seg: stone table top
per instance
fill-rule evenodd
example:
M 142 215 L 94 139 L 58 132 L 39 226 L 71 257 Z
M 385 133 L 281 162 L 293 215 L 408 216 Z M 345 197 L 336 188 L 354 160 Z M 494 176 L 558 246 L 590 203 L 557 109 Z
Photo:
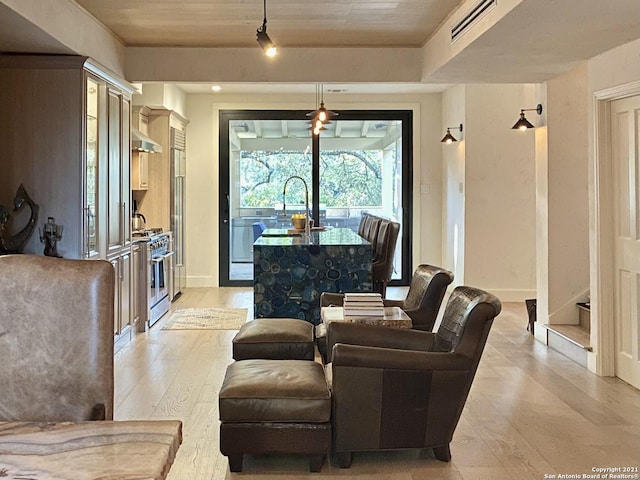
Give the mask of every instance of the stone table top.
M 91 422 L 68 422 L 46 423 L 18 422 L 0 422 L 0 477 L 10 480 L 26 479 L 33 480 L 94 480 L 98 479 L 121 480 L 157 480 L 166 478 L 182 440 L 182 423 L 178 421 L 95 421 Z
M 343 308 L 335 306 L 321 308 L 321 317 L 322 321 L 325 325 L 333 321 L 356 323 L 408 329 L 412 328 L 412 320 L 403 310 L 398 307 L 384 307 L 384 316 L 344 316 Z
M 255 241 L 254 246 L 262 247 L 315 245 L 324 246 L 354 246 L 371 245 L 368 241 L 364 239 L 355 232 L 347 228 L 332 228 L 322 231 L 311 231 L 310 239 L 301 233 L 289 234 L 288 230 L 280 229 L 268 229 L 264 231 L 262 236 Z

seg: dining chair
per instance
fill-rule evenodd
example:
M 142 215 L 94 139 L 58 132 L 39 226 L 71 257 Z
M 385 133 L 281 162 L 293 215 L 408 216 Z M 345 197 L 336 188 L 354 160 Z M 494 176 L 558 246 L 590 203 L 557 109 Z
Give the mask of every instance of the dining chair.
M 266 224 L 263 222 L 254 222 L 253 224 L 252 222 L 253 240 L 254 242 L 260 237 L 266 228 Z
M 24 254 L 0 256 L 0 366 L 0 421 L 23 421 L 46 422 L 95 420 L 113 419 L 114 371 L 114 305 L 115 271 L 110 262 L 102 260 L 73 260 Z

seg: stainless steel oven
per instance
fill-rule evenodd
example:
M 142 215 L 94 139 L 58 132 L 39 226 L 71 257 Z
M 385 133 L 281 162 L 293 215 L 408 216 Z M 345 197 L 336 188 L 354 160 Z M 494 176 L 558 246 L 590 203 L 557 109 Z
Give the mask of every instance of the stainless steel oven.
M 171 301 L 173 260 L 172 239 L 171 231 L 151 235 L 146 243 L 144 263 L 146 280 L 146 321 L 140 323 L 139 331 L 144 331 L 153 325 L 169 310 Z

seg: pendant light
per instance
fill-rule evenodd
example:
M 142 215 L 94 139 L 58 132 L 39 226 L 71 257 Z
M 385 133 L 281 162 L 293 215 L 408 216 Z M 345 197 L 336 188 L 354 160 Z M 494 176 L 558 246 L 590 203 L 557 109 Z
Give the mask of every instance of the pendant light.
M 521 109 L 520 116 L 519 120 L 515 123 L 512 129 L 517 129 L 523 131 L 525 131 L 530 128 L 536 128 L 533 124 L 526 119 L 524 112 L 527 111 L 536 111 L 537 115 L 541 115 L 543 109 L 541 104 L 538 104 L 536 108 L 530 109 Z
M 272 57 L 277 54 L 277 50 L 274 44 L 270 38 L 267 33 L 267 25 L 266 4 L 266 0 L 263 0 L 264 12 L 263 22 L 262 26 L 257 29 L 257 41 L 267 57 Z
M 323 85 L 316 84 L 316 110 L 308 113 L 305 115 L 312 118 L 312 127 L 314 135 L 318 135 L 320 131 L 325 130 L 324 125 L 329 124 L 331 119 L 339 115 L 338 113 L 326 109 L 324 104 L 323 91 Z M 320 98 L 319 108 L 318 106 L 318 97 Z

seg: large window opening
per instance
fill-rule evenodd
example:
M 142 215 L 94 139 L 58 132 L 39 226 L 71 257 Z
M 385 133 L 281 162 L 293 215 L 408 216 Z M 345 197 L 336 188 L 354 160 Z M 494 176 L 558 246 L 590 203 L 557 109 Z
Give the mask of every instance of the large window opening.
M 339 111 L 339 120 L 334 119 L 318 137 L 312 136 L 306 112 L 294 111 L 220 111 L 220 198 L 221 238 L 220 285 L 252 285 L 254 224 L 262 224 L 268 228 L 290 228 L 292 214 L 305 212 L 305 193 L 303 182 L 290 182 L 286 188 L 286 213 L 283 209 L 283 187 L 286 180 L 294 175 L 302 177 L 308 185 L 311 215 L 316 224 L 331 228 L 348 228 L 357 231 L 362 212 L 368 212 L 398 221 L 402 226 L 395 257 L 392 284 L 408 284 L 411 272 L 410 243 L 411 231 L 411 145 L 412 117 L 410 111 Z

